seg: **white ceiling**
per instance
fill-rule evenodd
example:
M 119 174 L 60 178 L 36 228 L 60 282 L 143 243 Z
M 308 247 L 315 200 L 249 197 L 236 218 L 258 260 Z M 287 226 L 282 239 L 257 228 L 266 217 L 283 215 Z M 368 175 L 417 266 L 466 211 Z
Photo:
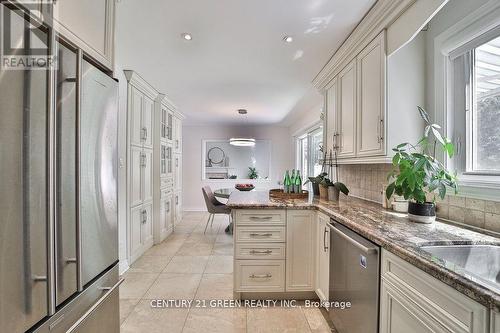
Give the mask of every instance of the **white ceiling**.
M 375 2 L 375 0 L 144 0 L 121 0 L 117 5 L 116 40 L 116 63 L 123 68 L 135 70 L 159 90 L 167 95 L 187 117 L 187 123 L 229 123 L 268 124 L 282 122 L 288 115 L 321 104 L 321 97 L 312 88 L 311 81 Z M 193 34 L 193 40 L 189 42 L 182 39 L 180 35 L 185 32 Z M 248 116 L 241 116 L 235 111 L 240 108 L 246 108 L 249 112 Z M 289 44 L 282 41 L 284 35 L 293 35 L 294 41 Z

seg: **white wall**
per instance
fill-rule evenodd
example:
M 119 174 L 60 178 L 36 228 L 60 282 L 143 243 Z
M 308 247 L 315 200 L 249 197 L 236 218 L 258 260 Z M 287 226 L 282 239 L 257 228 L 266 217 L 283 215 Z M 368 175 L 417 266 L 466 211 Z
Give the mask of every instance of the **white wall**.
M 430 21 L 428 30 L 426 34 L 426 63 L 427 73 L 426 107 L 431 113 L 434 112 L 435 106 L 435 100 L 434 73 L 436 69 L 434 67 L 434 39 L 440 34 L 472 12 L 489 1 L 489 0 L 453 0 L 448 2 L 434 18 Z
M 244 181 L 247 183 L 252 183 L 258 188 L 263 189 L 278 188 L 277 181 L 281 179 L 285 170 L 293 168 L 293 157 L 291 151 L 289 128 L 282 126 L 247 126 L 243 127 L 239 126 L 217 125 L 204 126 L 200 125 L 194 125 L 192 126 L 183 126 L 183 202 L 184 210 L 190 211 L 197 210 L 206 210 L 201 190 L 203 186 L 208 185 L 214 190 L 220 188 L 231 188 L 242 180 L 202 180 L 202 144 L 202 140 L 209 140 L 213 139 L 218 140 L 222 139 L 226 140 L 232 137 L 251 137 L 256 139 L 267 140 L 271 140 L 271 163 L 269 180 Z

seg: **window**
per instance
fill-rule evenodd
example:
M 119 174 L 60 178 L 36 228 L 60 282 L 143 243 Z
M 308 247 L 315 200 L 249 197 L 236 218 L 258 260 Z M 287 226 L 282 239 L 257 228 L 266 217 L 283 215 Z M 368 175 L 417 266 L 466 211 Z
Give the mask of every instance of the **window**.
M 453 72 L 451 78 L 454 86 L 452 91 L 453 95 L 452 127 L 457 151 L 455 166 L 463 175 L 500 175 L 500 32 L 494 36 L 482 36 L 472 40 L 451 56 L 452 68 Z
M 473 66 L 471 66 L 473 71 L 472 96 L 473 101 L 470 120 L 467 125 L 471 140 L 469 160 L 468 165 L 469 171 L 488 172 L 500 172 L 500 37 L 497 38 L 479 46 L 472 51 L 472 56 Z
M 319 150 L 323 141 L 323 130 L 321 126 L 317 126 L 310 130 L 306 133 L 296 138 L 296 169 L 300 170 L 303 179 L 304 179 L 310 176 L 315 176 L 321 172 L 321 168 L 320 159 L 322 158 L 321 153 Z

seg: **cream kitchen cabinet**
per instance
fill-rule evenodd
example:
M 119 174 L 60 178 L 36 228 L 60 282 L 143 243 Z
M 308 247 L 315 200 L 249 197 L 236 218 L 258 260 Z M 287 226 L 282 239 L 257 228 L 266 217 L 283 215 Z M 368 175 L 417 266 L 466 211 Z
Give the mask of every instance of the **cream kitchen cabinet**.
M 325 126 L 326 132 L 325 136 L 327 149 L 338 149 L 339 164 L 379 163 L 391 162 L 393 153 L 391 148 L 402 142 L 417 142 L 423 133 L 423 124 L 416 107 L 425 104 L 425 64 L 422 60 L 425 56 L 425 39 L 420 35 L 387 58 L 386 51 L 386 34 L 385 29 L 357 53 L 352 55 L 352 60 L 339 70 L 332 73 L 333 79 L 322 88 L 325 98 L 326 114 Z
M 155 197 L 155 186 L 160 183 L 159 177 L 155 177 L 154 154 L 155 142 L 153 138 L 154 132 L 155 107 L 154 102 L 158 95 L 157 91 L 133 71 L 125 71 L 125 75 L 128 81 L 127 118 L 127 171 L 127 188 L 128 206 L 127 231 L 129 242 L 129 264 L 131 264 L 153 244 L 153 229 L 159 207 L 154 201 Z
M 182 121 L 180 117 L 176 116 L 173 119 L 173 127 L 174 125 L 173 134 L 173 139 L 174 153 L 182 154 Z
M 357 101 L 356 70 L 356 62 L 353 61 L 339 73 L 338 80 L 338 105 L 337 112 L 333 111 L 333 116 L 337 121 L 337 131 L 334 135 L 338 136 L 338 154 L 339 158 L 354 157 L 356 152 L 356 107 Z
M 330 254 L 330 238 L 329 217 L 322 213 L 318 212 L 316 215 L 316 277 L 315 290 L 317 295 L 321 301 L 328 301 L 329 297 L 329 276 Z
M 315 281 L 315 256 L 316 234 L 316 225 L 314 217 L 314 212 L 309 210 L 287 210 L 286 223 L 286 291 L 314 291 Z
M 327 152 L 338 149 L 338 138 L 339 136 L 337 127 L 338 103 L 338 77 L 335 77 L 330 83 L 326 90 L 325 99 L 325 107 L 327 111 L 325 118 L 325 124 L 326 130 L 325 141 L 326 139 L 325 145 L 327 149 Z
M 130 180 L 129 185 L 129 197 L 130 207 L 134 207 L 153 200 L 153 169 L 152 160 L 153 156 L 151 150 L 141 148 L 134 146 L 130 146 L 129 177 Z
M 141 129 L 143 133 L 142 136 L 143 144 L 144 148 L 153 149 L 153 132 L 154 124 L 153 126 L 154 116 L 154 103 L 153 99 L 147 96 L 143 96 L 142 123 L 141 121 L 142 126 Z
M 143 172 L 141 176 L 142 180 L 142 189 L 143 193 L 142 197 L 144 202 L 153 201 L 153 167 L 152 163 L 153 159 L 153 151 L 144 149 L 142 153 L 142 164 L 141 164 Z
M 55 29 L 67 39 L 81 48 L 89 55 L 106 67 L 113 71 L 114 43 L 115 7 L 115 0 L 59 0 L 54 2 L 53 9 L 52 8 Z
M 175 153 L 174 154 L 173 160 L 174 166 L 174 191 L 178 191 L 182 189 L 182 155 Z
M 363 50 L 357 57 L 357 128 L 357 143 L 356 156 L 360 157 L 365 156 L 376 156 L 385 154 L 385 105 L 386 62 L 385 43 L 385 35 L 383 32 Z
M 158 229 L 159 237 L 159 242 L 163 241 L 173 230 L 173 215 L 172 194 L 170 191 L 162 191 L 160 202 L 160 217 L 158 226 L 159 230 Z
M 182 219 L 183 214 L 182 209 L 182 192 L 178 191 L 179 192 L 175 192 L 174 197 L 174 203 L 173 201 L 174 207 L 174 225 L 177 225 Z
M 152 215 L 152 203 L 141 205 L 130 210 L 130 232 L 129 236 L 130 259 L 132 263 L 143 254 L 146 250 L 152 246 L 153 242 Z
M 387 251 L 383 250 L 382 255 L 381 289 L 380 306 L 380 333 L 397 333 L 401 332 L 410 333 L 435 332 L 462 333 L 486 333 L 490 331 L 489 322 L 489 312 L 485 307 L 412 265 Z

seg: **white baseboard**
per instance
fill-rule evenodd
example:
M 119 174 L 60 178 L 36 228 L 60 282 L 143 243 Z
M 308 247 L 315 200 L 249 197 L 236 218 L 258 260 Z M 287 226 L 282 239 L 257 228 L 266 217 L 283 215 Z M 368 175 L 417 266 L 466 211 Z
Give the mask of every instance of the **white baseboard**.
M 184 208 L 183 212 L 207 212 L 207 209 L 205 208 L 195 207 L 191 207 L 189 208 Z
M 127 259 L 123 259 L 119 261 L 119 275 L 121 275 L 126 272 L 129 268 L 128 260 Z

